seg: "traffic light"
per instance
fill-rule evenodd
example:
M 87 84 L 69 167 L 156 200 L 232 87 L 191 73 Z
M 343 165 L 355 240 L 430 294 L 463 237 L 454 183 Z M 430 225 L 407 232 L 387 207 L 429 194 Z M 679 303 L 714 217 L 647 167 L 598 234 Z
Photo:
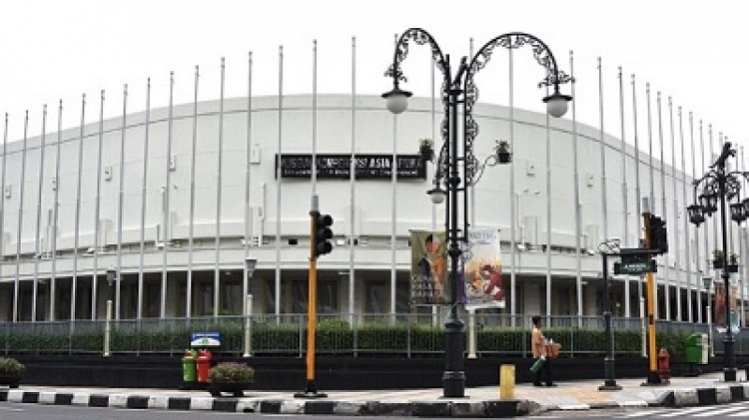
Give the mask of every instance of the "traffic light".
M 332 250 L 333 246 L 330 240 L 334 236 L 331 227 L 333 224 L 333 219 L 330 215 L 313 212 L 312 216 L 313 224 L 313 236 L 312 240 L 314 245 L 313 253 L 316 258 L 322 255 L 330 253 Z
M 668 253 L 668 241 L 667 230 L 665 221 L 658 217 L 651 215 L 649 221 L 649 249 L 656 251 L 660 254 Z

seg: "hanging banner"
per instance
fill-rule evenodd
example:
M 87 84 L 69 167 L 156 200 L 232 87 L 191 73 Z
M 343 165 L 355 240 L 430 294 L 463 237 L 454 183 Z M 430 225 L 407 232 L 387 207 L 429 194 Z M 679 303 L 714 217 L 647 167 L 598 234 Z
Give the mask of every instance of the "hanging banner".
M 725 285 L 722 283 L 715 283 L 714 321 L 717 333 L 725 333 L 727 328 L 726 311 L 726 302 Z M 738 310 L 738 301 L 737 297 L 738 293 L 738 288 L 735 284 L 731 284 L 730 297 L 730 322 L 732 333 L 739 333 Z
M 465 304 L 467 310 L 483 308 L 505 308 L 505 289 L 502 279 L 502 266 L 500 252 L 500 232 L 496 229 L 477 229 L 469 231 L 468 244 L 464 253 L 465 258 L 464 269 Z
M 410 243 L 412 252 L 410 291 L 411 305 L 423 305 L 448 304 L 451 300 L 449 294 L 450 289 L 447 283 L 448 273 L 448 261 L 446 251 L 446 234 L 442 232 L 412 230 Z

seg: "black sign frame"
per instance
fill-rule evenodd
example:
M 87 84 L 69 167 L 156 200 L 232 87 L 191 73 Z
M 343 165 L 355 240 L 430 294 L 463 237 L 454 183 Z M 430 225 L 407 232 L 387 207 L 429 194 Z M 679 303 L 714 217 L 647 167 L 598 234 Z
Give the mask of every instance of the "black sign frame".
M 393 154 L 355 154 L 355 179 L 359 180 L 374 179 L 391 179 L 392 175 L 393 159 Z M 275 177 L 278 177 L 278 172 L 279 159 L 281 163 L 280 178 L 295 179 L 310 179 L 312 171 L 312 154 L 276 154 L 274 171 Z M 336 179 L 345 180 L 350 179 L 350 173 L 352 154 L 316 154 L 317 179 Z M 426 180 L 427 176 L 426 165 L 420 154 L 411 154 L 407 155 L 397 155 L 398 166 L 397 179 Z

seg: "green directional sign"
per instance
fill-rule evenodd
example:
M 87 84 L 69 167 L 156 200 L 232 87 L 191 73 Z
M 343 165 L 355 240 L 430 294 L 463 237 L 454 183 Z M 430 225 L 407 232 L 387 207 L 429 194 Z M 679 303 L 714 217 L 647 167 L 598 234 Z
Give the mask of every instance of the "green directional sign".
M 633 275 L 638 275 L 650 272 L 657 272 L 656 261 L 648 257 L 644 259 L 628 257 L 622 257 L 621 263 L 614 263 L 614 274 Z

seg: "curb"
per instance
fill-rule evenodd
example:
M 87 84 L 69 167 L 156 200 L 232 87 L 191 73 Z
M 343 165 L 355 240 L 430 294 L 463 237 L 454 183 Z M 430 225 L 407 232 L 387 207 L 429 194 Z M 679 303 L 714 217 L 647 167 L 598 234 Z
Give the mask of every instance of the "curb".
M 663 406 L 670 407 L 677 407 L 698 406 L 713 405 L 744 401 L 749 400 L 749 383 L 742 385 L 730 385 L 691 389 L 687 389 L 668 391 L 663 399 Z
M 266 414 L 337 415 L 362 416 L 376 416 L 380 415 L 395 416 L 441 417 L 513 417 L 527 415 L 538 410 L 540 405 L 528 400 L 445 401 L 417 401 L 389 402 L 367 401 L 273 400 L 261 400 L 246 398 L 182 397 L 152 396 L 113 394 L 60 393 L 50 392 L 12 390 L 0 390 L 0 402 L 9 402 L 29 404 L 68 405 L 111 408 L 178 410 L 184 411 L 195 410 L 222 412 L 254 412 Z

